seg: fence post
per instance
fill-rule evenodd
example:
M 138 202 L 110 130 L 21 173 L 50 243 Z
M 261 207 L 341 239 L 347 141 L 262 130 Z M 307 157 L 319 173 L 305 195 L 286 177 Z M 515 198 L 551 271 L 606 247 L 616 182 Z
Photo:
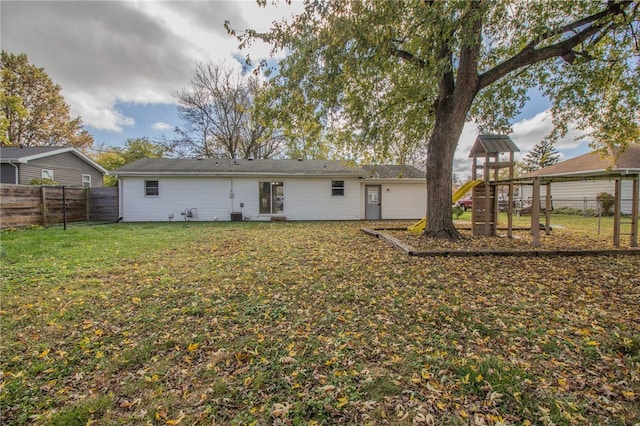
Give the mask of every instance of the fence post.
M 550 217 L 552 208 L 551 195 L 551 182 L 548 182 L 546 186 L 546 190 L 545 211 L 545 235 L 550 235 L 551 227 L 551 219 Z
M 613 242 L 615 247 L 620 247 L 621 222 L 621 178 L 616 178 L 614 183 L 615 189 L 614 219 Z
M 65 190 L 66 188 L 63 184 L 62 189 L 62 199 L 63 219 L 63 227 L 66 232 L 67 229 L 67 218 L 66 199 L 66 194 Z
M 85 202 L 86 218 L 87 223 L 90 219 L 90 187 L 86 187 L 84 188 L 85 194 Z
M 45 186 L 41 186 L 41 194 L 42 216 L 42 226 L 46 226 L 48 219 L 48 209 L 46 195 L 46 188 Z
M 632 182 L 632 193 L 631 228 L 631 236 L 630 247 L 638 247 L 638 214 L 640 199 L 640 176 L 636 176 Z
M 533 181 L 532 203 L 531 208 L 531 231 L 533 239 L 533 246 L 538 247 L 540 243 L 540 239 L 539 234 L 540 234 L 539 225 L 540 201 L 540 177 L 535 177 Z

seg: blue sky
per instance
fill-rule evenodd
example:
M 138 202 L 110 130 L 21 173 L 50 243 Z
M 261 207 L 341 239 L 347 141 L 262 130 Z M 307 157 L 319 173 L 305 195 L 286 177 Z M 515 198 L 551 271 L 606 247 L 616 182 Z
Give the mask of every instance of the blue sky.
M 157 140 L 174 137 L 174 128 L 181 125 L 181 121 L 178 116 L 175 104 L 148 104 L 126 103 L 117 102 L 113 108 L 123 116 L 133 118 L 134 124 L 122 126 L 122 129 L 118 131 L 99 129 L 88 126 L 86 127 L 94 137 L 95 142 L 99 145 L 102 144 L 109 146 L 122 146 L 128 139 L 132 139 L 146 137 L 152 140 Z
M 86 127 L 94 137 L 97 146 L 122 146 L 128 139 L 142 137 L 153 139 L 173 136 L 173 129 L 180 125 L 173 93 L 188 86 L 192 70 L 197 62 L 223 63 L 241 70 L 241 59 L 248 53 L 254 58 L 267 58 L 271 47 L 257 42 L 247 51 L 239 52 L 236 39 L 227 34 L 223 26 L 225 20 L 229 20 L 233 28 L 267 30 L 273 22 L 300 10 L 300 3 L 273 5 L 263 8 L 248 0 L 228 1 L 19 1 L 1 0 L 0 5 L 0 25 L 2 48 L 13 53 L 26 53 L 31 63 L 44 68 L 53 81 L 62 87 L 62 94 L 71 107 L 72 116 L 80 115 Z M 547 101 L 534 91 L 530 100 L 514 122 L 511 137 L 525 154 L 551 130 Z M 478 130 L 470 123 L 464 129 L 456 156 L 455 170 L 461 175 L 469 168 L 468 154 Z M 589 151 L 587 143 L 575 141 L 576 133 L 571 133 L 556 146 L 563 156 L 567 158 Z

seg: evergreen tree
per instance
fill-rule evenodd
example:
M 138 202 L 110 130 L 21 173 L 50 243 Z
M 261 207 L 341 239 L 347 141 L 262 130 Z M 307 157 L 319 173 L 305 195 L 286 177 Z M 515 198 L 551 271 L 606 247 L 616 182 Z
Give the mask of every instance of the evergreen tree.
M 531 172 L 558 163 L 560 160 L 560 154 L 556 149 L 552 141 L 548 139 L 544 139 L 539 143 L 535 145 L 523 159 L 522 165 L 526 172 Z

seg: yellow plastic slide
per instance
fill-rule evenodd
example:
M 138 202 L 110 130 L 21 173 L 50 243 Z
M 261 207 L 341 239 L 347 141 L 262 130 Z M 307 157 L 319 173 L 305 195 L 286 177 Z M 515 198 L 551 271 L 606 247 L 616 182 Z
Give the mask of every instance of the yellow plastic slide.
M 472 180 L 459 187 L 452 196 L 452 204 L 456 202 L 462 198 L 466 193 L 479 184 L 485 182 L 482 180 Z M 417 234 L 423 231 L 426 225 L 426 216 L 413 225 L 412 225 L 407 228 L 410 231 Z

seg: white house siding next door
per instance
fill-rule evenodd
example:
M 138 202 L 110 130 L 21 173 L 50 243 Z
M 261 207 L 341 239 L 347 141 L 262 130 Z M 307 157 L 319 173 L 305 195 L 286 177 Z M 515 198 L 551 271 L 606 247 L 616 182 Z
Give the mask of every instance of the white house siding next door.
M 381 185 L 365 185 L 365 219 L 370 220 L 377 220 L 381 219 Z

